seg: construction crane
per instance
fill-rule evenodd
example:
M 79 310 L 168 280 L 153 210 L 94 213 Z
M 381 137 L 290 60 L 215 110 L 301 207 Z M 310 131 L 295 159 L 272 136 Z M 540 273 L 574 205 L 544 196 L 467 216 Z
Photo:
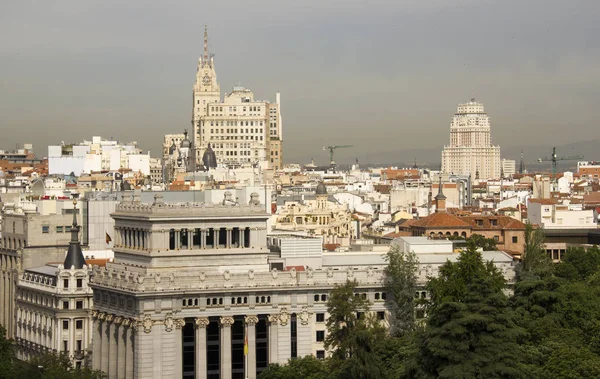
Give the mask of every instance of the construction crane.
M 353 145 L 333 145 L 331 146 L 324 146 L 323 148 L 324 152 L 325 150 L 329 150 L 330 158 L 330 163 L 331 167 L 334 167 L 335 166 L 334 155 L 334 150 L 341 148 L 344 148 L 353 147 Z
M 552 187 L 553 185 L 552 191 L 556 192 L 557 188 L 557 182 L 556 178 L 557 170 L 557 161 L 576 160 L 585 158 L 581 155 L 567 156 L 562 157 L 558 157 L 556 153 L 556 147 L 553 147 L 551 157 L 538 158 L 538 162 L 552 162 Z

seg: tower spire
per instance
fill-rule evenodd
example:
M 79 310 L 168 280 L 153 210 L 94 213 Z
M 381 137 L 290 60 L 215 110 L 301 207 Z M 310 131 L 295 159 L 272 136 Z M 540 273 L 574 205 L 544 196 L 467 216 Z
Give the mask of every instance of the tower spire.
M 205 64 L 208 63 L 208 55 L 209 57 L 208 50 L 208 38 L 207 25 L 205 25 L 204 38 L 204 53 L 203 60 Z

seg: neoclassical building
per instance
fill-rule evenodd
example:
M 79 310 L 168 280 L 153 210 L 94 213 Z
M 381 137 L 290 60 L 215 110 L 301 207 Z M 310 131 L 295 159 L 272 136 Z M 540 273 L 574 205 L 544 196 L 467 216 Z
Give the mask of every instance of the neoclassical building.
M 277 215 L 273 216 L 275 220 L 273 228 L 277 230 L 292 231 L 307 231 L 309 234 L 323 237 L 323 243 L 339 243 L 347 246 L 350 242 L 351 238 L 355 235 L 355 229 L 352 219 L 352 215 L 347 205 L 329 201 L 328 196 L 327 189 L 324 183 L 320 183 L 316 189 L 314 200 L 294 201 L 286 202 L 283 207 L 278 209 Z
M 469 175 L 474 179 L 496 179 L 501 177 L 500 146 L 492 146 L 490 120 L 484 109 L 484 105 L 473 98 L 470 102 L 459 104 L 450 126 L 450 144 L 444 147 L 442 154 L 442 172 L 450 174 Z
M 80 229 L 74 212 L 70 230 L 71 238 L 64 263 L 49 263 L 43 266 L 25 269 L 17 281 L 15 306 L 16 336 L 17 355 L 20 359 L 27 360 L 37 355 L 49 352 L 63 353 L 70 357 L 77 368 L 88 364 L 87 358 L 92 338 L 89 311 L 92 306 L 92 290 L 88 285 L 91 268 L 84 259 L 79 238 Z
M 199 167 L 202 163 L 202 157 L 210 144 L 216 155 L 217 163 L 233 166 L 242 165 L 258 165 L 263 168 L 281 169 L 283 165 L 283 142 L 280 94 L 276 93 L 276 103 L 260 100 L 255 100 L 253 92 L 241 86 L 237 86 L 221 100 L 221 92 L 216 73 L 215 67 L 214 56 L 208 53 L 208 36 L 205 28 L 204 43 L 204 53 L 198 62 L 196 77 L 193 89 L 193 102 L 192 117 L 193 133 L 192 142 L 195 153 L 195 162 Z
M 384 282 L 385 261 L 381 251 L 360 251 L 344 253 L 323 253 L 320 243 L 312 244 L 312 237 L 298 237 L 297 242 L 280 240 L 296 238 L 291 234 L 272 238 L 281 242 L 278 250 L 267 244 L 267 214 L 255 194 L 247 205 L 232 201 L 231 194 L 225 193 L 224 199 L 217 204 L 199 203 L 165 203 L 158 194 L 152 203 L 141 203 L 139 195 L 125 197 L 112 215 L 115 221 L 115 261 L 94 269 L 90 285 L 93 289 L 93 368 L 106 372 L 110 378 L 254 378 L 271 363 L 286 363 L 289 358 L 313 355 L 323 360 L 328 354 L 325 347 L 328 296 L 335 285 L 354 279 L 358 284 L 355 294 L 371 301 L 370 311 L 383 323 L 387 323 L 389 305 Z M 407 237 L 401 248 L 420 253 L 419 283 L 423 284 L 447 259 L 456 260 L 451 241 L 435 241 L 422 237 Z M 494 261 L 509 279 L 515 276 L 511 257 L 501 252 L 492 252 Z M 298 266 L 301 257 L 310 257 L 304 265 Z M 247 340 L 248 354 L 244 356 L 244 340 Z M 421 290 L 415 296 L 427 296 Z M 286 261 L 286 256 L 293 256 L 294 260 Z

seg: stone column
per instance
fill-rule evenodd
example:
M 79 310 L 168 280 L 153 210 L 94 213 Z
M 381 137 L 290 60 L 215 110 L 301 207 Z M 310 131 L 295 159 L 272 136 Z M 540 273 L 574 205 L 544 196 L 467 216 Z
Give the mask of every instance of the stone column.
M 221 328 L 220 359 L 220 375 L 221 379 L 231 379 L 232 375 L 231 352 L 232 348 L 231 333 L 231 327 L 234 322 L 234 317 L 220 317 Z
M 200 234 L 201 232 L 201 249 L 206 249 L 207 231 L 206 229 L 201 229 Z
M 207 379 L 207 362 L 206 329 L 211 321 L 206 317 L 200 317 L 195 319 L 195 379 Z
M 125 327 L 125 347 L 126 345 L 125 354 L 125 379 L 134 379 L 134 334 L 136 325 L 136 321 L 131 319 L 126 319 L 123 324 Z
M 179 230 L 175 230 L 174 234 L 175 244 L 175 250 L 180 249 L 180 232 Z
M 174 330 L 176 335 L 175 354 L 176 359 L 175 364 L 175 378 L 182 378 L 183 374 L 183 359 L 182 361 L 183 353 L 183 345 L 182 330 L 185 325 L 185 319 L 175 319 L 174 322 L 175 329 Z
M 102 339 L 101 341 L 102 336 L 101 329 L 102 326 L 99 318 L 99 314 L 96 310 L 92 312 L 93 324 L 92 351 L 92 368 L 95 370 L 101 370 Z
M 270 364 L 278 362 L 278 330 L 279 314 L 268 315 L 267 323 L 268 325 L 268 363 Z
M 256 379 L 256 331 L 255 327 L 258 322 L 258 317 L 254 315 L 250 315 L 245 317 L 246 331 L 247 335 L 248 347 L 247 361 L 247 365 L 245 369 L 246 378 L 251 379 Z
M 119 358 L 117 348 L 118 350 L 116 331 L 117 333 L 117 326 L 114 322 L 114 316 L 110 313 L 107 317 L 108 325 L 107 329 L 108 331 L 107 335 L 109 347 L 108 372 L 108 378 L 117 378 L 117 367 Z
M 218 249 L 219 247 L 219 240 L 220 228 L 214 228 L 213 231 L 213 240 L 214 248 Z
M 226 246 L 227 248 L 231 248 L 232 242 L 232 230 L 231 228 L 227 228 L 226 231 Z
M 240 248 L 244 248 L 244 229 L 246 228 L 241 228 L 241 226 L 238 230 L 239 236 L 238 241 L 239 239 L 239 243 L 238 244 Z
M 109 345 L 107 337 L 109 333 L 109 328 L 108 323 L 106 320 L 107 315 L 102 312 L 99 315 L 100 342 L 101 350 L 97 353 L 101 354 L 100 363 L 100 368 L 104 373 L 108 374 L 109 362 Z M 54 338 L 57 340 L 59 338 Z
M 188 241 L 188 249 L 193 250 L 193 237 L 195 230 L 196 229 L 188 229 L 187 233 Z
M 125 347 L 123 335 L 124 334 L 123 325 L 122 327 L 123 318 L 119 316 L 115 317 L 113 322 L 115 325 L 115 336 L 117 351 L 117 364 L 116 362 L 117 370 L 117 378 L 124 378 L 126 361 L 125 360 Z

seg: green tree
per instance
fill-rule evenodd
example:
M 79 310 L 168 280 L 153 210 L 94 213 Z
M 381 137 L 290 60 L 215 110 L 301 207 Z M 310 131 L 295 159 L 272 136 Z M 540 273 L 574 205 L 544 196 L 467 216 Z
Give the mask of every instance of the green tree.
M 329 379 L 331 376 L 327 366 L 324 361 L 317 359 L 312 356 L 304 356 L 306 357 L 290 359 L 286 365 L 272 364 L 258 376 L 258 379 L 294 379 L 298 378 L 317 379 Z
M 14 352 L 12 342 L 10 339 L 7 339 L 7 333 L 6 328 L 2 325 L 0 325 L 0 378 L 4 377 L 9 378 L 14 376 Z
M 397 245 L 393 245 L 388 252 L 385 258 L 388 263 L 385 272 L 388 291 L 392 296 L 391 302 L 392 306 L 392 318 L 391 327 L 394 334 L 400 336 L 412 332 L 415 328 L 415 301 L 414 296 L 416 289 L 416 273 L 418 269 L 418 261 L 414 252 L 401 252 Z
M 325 348 L 330 350 L 334 350 L 334 354 L 341 359 L 345 359 L 352 356 L 356 346 L 354 335 L 358 329 L 366 327 L 364 320 L 359 320 L 359 314 L 366 315 L 369 309 L 369 301 L 358 294 L 354 292 L 357 285 L 357 281 L 348 281 L 344 284 L 335 286 L 330 295 L 327 305 L 327 309 L 329 316 L 326 323 L 327 331 L 327 335 L 324 342 Z
M 536 228 L 530 223 L 525 223 L 524 252 L 521 264 L 518 269 L 517 273 L 520 280 L 529 279 L 539 279 L 552 274 L 554 268 L 551 260 L 545 250 L 544 239 L 545 241 L 545 234 L 542 228 Z
M 492 238 L 486 238 L 482 235 L 478 234 L 472 234 L 467 240 L 467 242 L 470 241 L 474 242 L 476 247 L 480 248 L 484 251 L 492 251 L 497 250 L 496 241 Z
M 557 267 L 557 275 L 571 281 L 585 281 L 593 277 L 600 270 L 600 250 L 597 245 L 587 249 L 580 247 L 569 247 Z
M 67 355 L 63 354 L 46 354 L 32 358 L 29 362 L 30 368 L 26 369 L 29 373 L 36 370 L 40 375 L 40 379 L 99 379 L 107 377 L 100 371 L 93 370 L 86 368 L 75 368 Z
M 508 299 L 504 293 L 505 281 L 502 275 L 491 262 L 484 262 L 482 256 L 478 251 L 474 241 L 469 241 L 467 250 L 462 252 L 455 263 L 447 262 L 441 267 L 439 277 L 430 279 L 427 287 L 431 294 L 432 302 L 429 308 L 429 317 L 426 328 L 421 338 L 415 364 L 409 372 L 409 377 L 420 378 L 521 378 L 527 377 L 520 363 L 518 339 L 524 335 L 524 330 L 514 323 L 512 312 L 508 305 Z

